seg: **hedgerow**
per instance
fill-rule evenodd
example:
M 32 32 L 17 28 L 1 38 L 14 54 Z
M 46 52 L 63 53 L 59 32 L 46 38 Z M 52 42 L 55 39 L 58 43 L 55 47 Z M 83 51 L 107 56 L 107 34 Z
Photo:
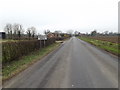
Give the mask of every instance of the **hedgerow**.
M 40 40 L 34 40 L 22 41 L 8 42 L 3 42 L 2 45 L 2 62 L 3 64 L 8 63 L 15 60 L 19 60 L 19 58 L 32 52 L 36 50 L 40 50 L 39 49 L 49 45 L 55 42 L 55 39 L 50 39 L 43 41 L 42 39 L 40 44 Z

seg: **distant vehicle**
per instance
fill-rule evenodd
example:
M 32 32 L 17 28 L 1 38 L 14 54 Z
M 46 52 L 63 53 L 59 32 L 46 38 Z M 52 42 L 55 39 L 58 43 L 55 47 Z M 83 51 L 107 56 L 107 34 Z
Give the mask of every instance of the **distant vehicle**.
M 38 40 L 47 40 L 47 36 L 45 35 L 38 35 Z

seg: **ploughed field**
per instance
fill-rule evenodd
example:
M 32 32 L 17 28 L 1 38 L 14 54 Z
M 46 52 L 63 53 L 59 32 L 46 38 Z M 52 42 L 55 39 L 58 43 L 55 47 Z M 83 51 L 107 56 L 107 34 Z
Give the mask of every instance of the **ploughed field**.
M 89 38 L 98 40 L 111 42 L 114 43 L 120 43 L 118 40 L 118 36 L 98 36 L 92 37 L 90 36 Z
M 119 54 L 120 56 L 120 49 L 119 51 L 120 43 L 118 40 L 118 37 L 116 36 L 88 36 L 86 37 L 79 37 L 80 39 L 90 43 L 94 45 L 107 51 L 118 56 Z

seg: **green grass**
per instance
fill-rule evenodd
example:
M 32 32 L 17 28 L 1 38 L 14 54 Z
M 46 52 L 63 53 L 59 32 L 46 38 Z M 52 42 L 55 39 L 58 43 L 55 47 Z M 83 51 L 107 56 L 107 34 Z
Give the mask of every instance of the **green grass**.
M 120 44 L 110 42 L 98 40 L 94 39 L 90 39 L 89 37 L 79 37 L 80 39 L 90 43 L 94 45 L 107 51 L 116 55 L 120 55 L 120 49 L 119 51 L 118 46 L 120 46 Z
M 0 43 L 5 42 L 16 42 L 23 41 L 27 41 L 29 40 L 24 40 L 20 39 L 22 40 L 18 40 L 6 39 L 0 39 Z M 32 38 L 31 40 L 33 40 Z M 36 38 L 36 40 L 37 40 L 37 39 Z
M 60 44 L 61 43 L 55 43 L 51 45 L 50 45 L 47 47 L 43 48 L 40 50 L 35 51 L 26 56 L 24 56 L 20 59 L 16 61 L 10 62 L 12 63 L 6 64 L 4 67 L 3 65 L 2 72 L 2 77 L 3 81 L 4 81 L 12 77 L 25 69 L 31 65 L 45 56 L 49 53 L 57 48 Z
M 21 40 L 17 40 L 5 39 L 1 39 L 0 42 L 14 42 L 19 41 Z

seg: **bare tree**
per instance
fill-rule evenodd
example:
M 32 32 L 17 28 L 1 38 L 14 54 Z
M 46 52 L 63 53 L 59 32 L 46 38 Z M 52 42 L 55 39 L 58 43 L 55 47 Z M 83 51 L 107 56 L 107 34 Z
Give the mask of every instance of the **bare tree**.
M 30 41 L 31 33 L 31 28 L 28 28 L 26 32 L 29 38 Z
M 19 39 L 20 39 L 23 32 L 23 26 L 19 24 L 19 26 L 18 24 L 19 28 L 17 32 Z
M 35 27 L 31 27 L 31 34 L 34 39 L 36 32 L 36 28 Z
M 109 34 L 109 31 L 104 31 L 104 34 L 107 35 Z
M 91 32 L 91 36 L 96 36 L 97 35 L 97 31 L 95 30 Z
M 80 34 L 80 32 L 78 31 L 76 31 L 74 32 L 75 36 L 79 36 Z
M 8 24 L 10 23 L 6 24 L 5 29 L 4 27 L 4 31 L 8 34 L 8 38 L 11 39 L 12 39 L 12 24 Z
M 50 30 L 48 29 L 44 31 L 44 35 L 45 33 L 46 35 L 50 33 Z
M 18 26 L 19 25 L 15 24 L 13 26 L 13 35 L 16 40 L 17 35 L 18 27 Z
M 14 24 L 13 27 L 14 37 L 15 39 L 19 38 L 20 39 L 22 32 L 23 34 L 23 29 L 22 25 L 18 24 Z

